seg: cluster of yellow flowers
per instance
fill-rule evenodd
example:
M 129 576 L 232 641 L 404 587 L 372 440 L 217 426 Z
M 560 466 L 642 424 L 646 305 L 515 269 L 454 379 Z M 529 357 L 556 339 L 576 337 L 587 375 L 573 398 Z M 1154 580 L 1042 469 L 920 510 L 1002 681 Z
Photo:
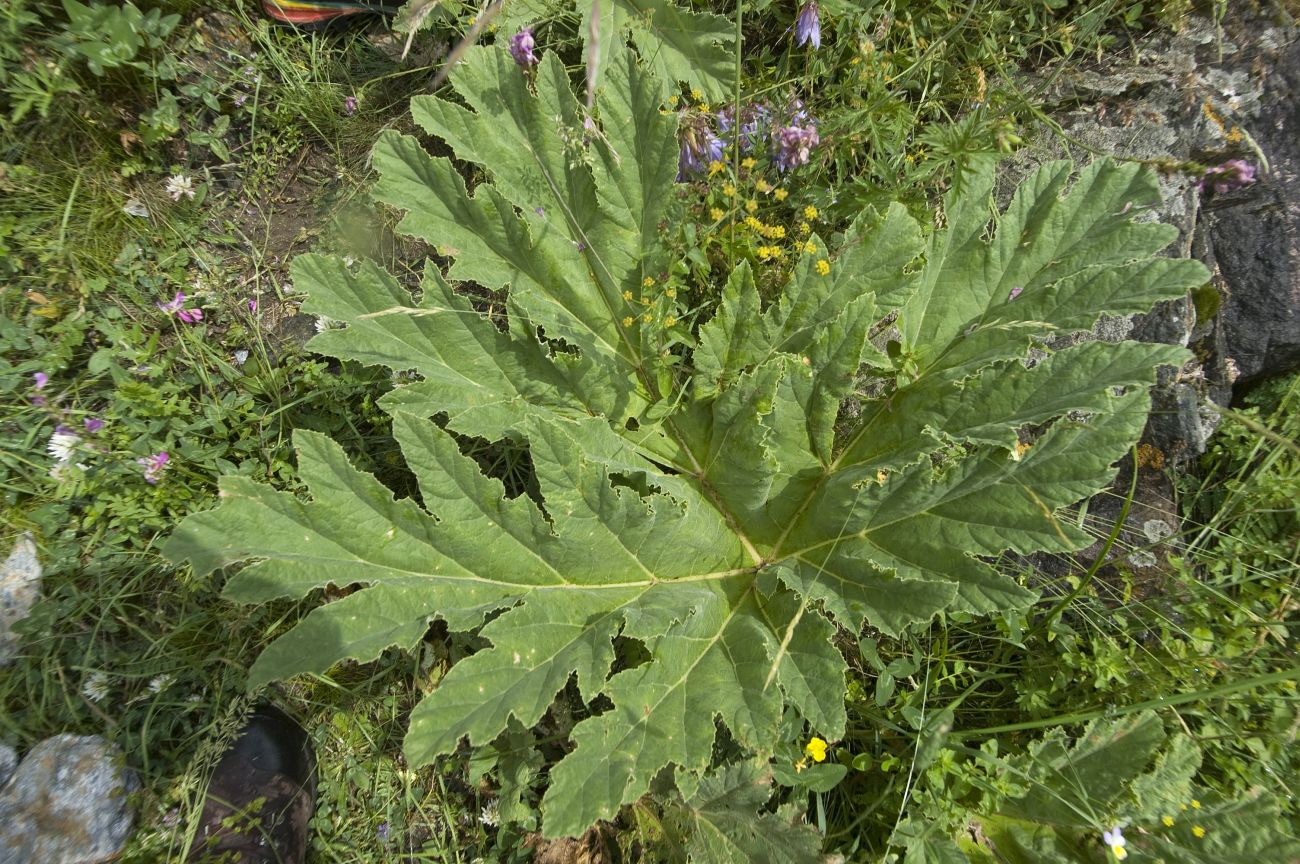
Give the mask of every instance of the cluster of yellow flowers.
M 657 301 L 647 292 L 655 286 L 656 282 L 653 277 L 647 276 L 642 279 L 642 287 L 645 292 L 637 302 L 643 307 L 653 307 Z M 678 320 L 672 313 L 671 307 L 661 321 L 663 327 L 670 328 L 678 324 Z M 654 310 L 647 309 L 640 314 L 641 323 L 650 324 L 655 320 Z M 663 297 L 670 301 L 674 300 L 678 294 L 675 287 L 669 286 L 663 292 Z M 620 322 L 624 328 L 631 328 L 637 319 L 635 315 L 626 315 Z M 624 290 L 621 295 L 624 301 L 630 304 L 637 300 L 632 290 Z

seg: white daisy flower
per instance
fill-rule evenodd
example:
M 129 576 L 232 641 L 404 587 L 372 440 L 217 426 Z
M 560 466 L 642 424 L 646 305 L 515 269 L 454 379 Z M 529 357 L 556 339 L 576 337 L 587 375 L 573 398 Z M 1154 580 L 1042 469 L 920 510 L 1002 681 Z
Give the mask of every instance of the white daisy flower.
M 149 681 L 148 688 L 149 692 L 157 694 L 170 685 L 170 683 L 174 680 L 174 676 L 167 673 L 156 676 Z

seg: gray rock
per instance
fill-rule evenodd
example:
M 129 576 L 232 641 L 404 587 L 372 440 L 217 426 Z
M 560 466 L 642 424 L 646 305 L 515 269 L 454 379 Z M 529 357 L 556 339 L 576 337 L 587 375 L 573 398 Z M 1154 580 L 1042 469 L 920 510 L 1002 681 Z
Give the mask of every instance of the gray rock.
M 0 864 L 89 864 L 109 859 L 121 851 L 130 834 L 133 821 L 126 796 L 137 786 L 133 773 L 123 767 L 120 753 L 99 736 L 60 735 L 43 740 L 28 752 L 0 794 Z
M 1251 125 L 1255 142 L 1268 159 L 1270 168 L 1255 185 L 1208 201 L 1202 222 L 1205 253 L 1222 300 L 1218 316 L 1223 348 L 1232 360 L 1240 381 L 1247 382 L 1300 368 L 1300 102 L 1293 97 L 1300 87 L 1300 43 L 1294 43 L 1266 59 L 1269 72 L 1264 84 L 1267 97 L 1259 107 L 1257 119 Z
M 18 761 L 16 752 L 13 748 L 6 745 L 0 745 L 0 789 L 2 789 L 12 776 L 17 765 Z
M 1189 16 L 1178 32 L 1156 32 L 1140 39 L 1131 49 L 1100 60 L 1089 69 L 1040 69 L 1026 75 L 1025 90 L 1039 92 L 1053 123 L 1032 134 L 1030 144 L 1004 163 L 998 198 L 1007 199 L 1020 179 L 1041 162 L 1066 157 L 1082 164 L 1100 154 L 1139 159 L 1170 169 L 1159 174 L 1163 206 L 1145 216 L 1176 226 L 1180 236 L 1165 254 L 1200 258 L 1212 271 L 1212 286 L 1130 319 L 1130 333 L 1103 321 L 1093 333 L 1062 340 L 1058 347 L 1080 340 L 1126 338 L 1191 347 L 1198 359 L 1179 371 L 1164 370 L 1153 394 L 1155 409 L 1146 436 L 1174 465 L 1199 456 L 1219 420 L 1214 406 L 1231 402 L 1234 383 L 1280 374 L 1300 365 L 1300 108 L 1300 46 L 1295 28 L 1284 15 L 1269 19 L 1267 2 L 1226 19 L 1223 31 L 1206 19 Z M 1255 185 L 1223 195 L 1202 194 L 1188 168 L 1195 164 L 1214 165 L 1238 157 L 1269 168 Z
M 18 636 L 12 630 L 13 624 L 27 616 L 38 595 L 42 573 L 35 544 L 30 533 L 25 533 L 19 537 L 7 558 L 0 566 L 0 667 L 8 665 L 12 660 L 18 645 Z

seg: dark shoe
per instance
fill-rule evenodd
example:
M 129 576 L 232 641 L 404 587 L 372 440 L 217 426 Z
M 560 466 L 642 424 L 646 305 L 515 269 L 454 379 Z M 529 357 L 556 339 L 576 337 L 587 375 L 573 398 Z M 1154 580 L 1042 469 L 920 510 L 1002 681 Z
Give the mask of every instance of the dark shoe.
M 199 828 L 188 861 L 192 864 L 223 862 L 234 864 L 301 864 L 305 860 L 309 822 L 315 803 L 315 760 L 307 734 L 293 719 L 275 707 L 267 705 L 258 708 L 243 732 L 215 768 L 206 795 Z

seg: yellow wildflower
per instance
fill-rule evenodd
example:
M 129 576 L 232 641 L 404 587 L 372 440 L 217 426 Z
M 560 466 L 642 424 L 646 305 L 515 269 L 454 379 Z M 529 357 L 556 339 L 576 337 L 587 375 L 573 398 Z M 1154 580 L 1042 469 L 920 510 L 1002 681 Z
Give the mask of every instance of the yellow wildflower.
M 761 232 L 764 227 L 763 223 L 755 217 L 751 215 L 746 217 L 743 224 L 748 227 L 756 231 L 760 231 Z
M 783 201 L 787 198 L 789 194 L 787 190 L 782 188 L 775 189 L 774 196 L 778 202 Z
M 710 209 L 710 216 L 713 221 L 721 221 L 726 213 L 720 208 L 715 207 Z
M 631 327 L 633 323 L 633 319 L 630 315 L 622 319 L 622 326 L 626 328 Z
M 819 275 L 826 276 L 830 271 L 830 264 L 824 259 L 820 259 L 815 266 L 816 271 Z
M 811 241 L 805 241 L 803 248 L 803 252 L 810 254 L 814 254 L 817 252 L 817 248 L 816 244 Z
M 798 228 L 801 234 L 807 234 L 811 232 L 811 227 L 808 222 L 804 221 L 800 221 Z
M 755 184 L 756 190 L 761 193 L 766 193 L 772 190 L 773 187 L 763 179 L 759 179 Z
M 633 298 L 633 293 L 629 290 L 625 290 L 622 294 L 623 299 L 626 301 L 631 301 Z
M 745 209 L 751 213 L 755 212 L 758 208 L 758 202 L 753 199 L 749 199 L 745 204 Z
M 669 328 L 673 327 L 677 323 L 677 319 L 673 316 L 669 316 L 664 319 L 664 326 Z
M 1163 816 L 1161 821 L 1165 827 L 1173 827 L 1175 821 L 1173 817 L 1168 815 Z
M 642 321 L 649 324 L 652 320 L 652 315 L 649 313 L 645 313 L 642 317 Z
M 675 288 L 669 287 L 665 292 L 666 297 L 672 299 L 676 297 L 677 293 Z
M 725 196 L 729 198 L 734 198 L 736 194 L 736 188 L 731 183 L 727 183 L 722 187 L 722 191 Z
M 712 160 L 709 164 L 709 169 L 708 173 L 710 177 L 717 173 L 724 171 L 725 167 L 724 163 L 718 160 Z
M 651 300 L 646 297 L 642 297 L 640 301 L 641 305 L 646 306 L 651 305 Z
M 1201 809 L 1201 803 L 1196 799 L 1192 799 L 1191 804 L 1192 808 L 1197 809 Z
M 805 753 L 815 761 L 819 763 L 825 761 L 827 755 L 828 745 L 826 741 L 818 737 L 812 737 L 804 748 Z
M 645 276 L 642 283 L 644 285 L 642 286 L 647 288 L 652 287 L 655 283 L 653 277 Z
M 813 220 L 818 216 L 818 212 L 817 208 L 811 205 L 804 207 L 803 214 L 806 220 Z
M 674 107 L 679 103 L 679 97 L 676 95 L 671 95 L 668 100 L 669 106 Z
M 757 164 L 756 160 L 752 157 L 748 157 L 741 161 L 741 167 L 746 170 L 750 170 L 754 168 Z
M 1204 837 L 1207 833 L 1205 828 L 1200 825 L 1195 825 L 1192 829 L 1193 835 L 1199 839 Z
M 693 100 L 700 101 L 703 97 L 702 92 L 697 88 L 693 88 L 691 91 L 691 96 Z

